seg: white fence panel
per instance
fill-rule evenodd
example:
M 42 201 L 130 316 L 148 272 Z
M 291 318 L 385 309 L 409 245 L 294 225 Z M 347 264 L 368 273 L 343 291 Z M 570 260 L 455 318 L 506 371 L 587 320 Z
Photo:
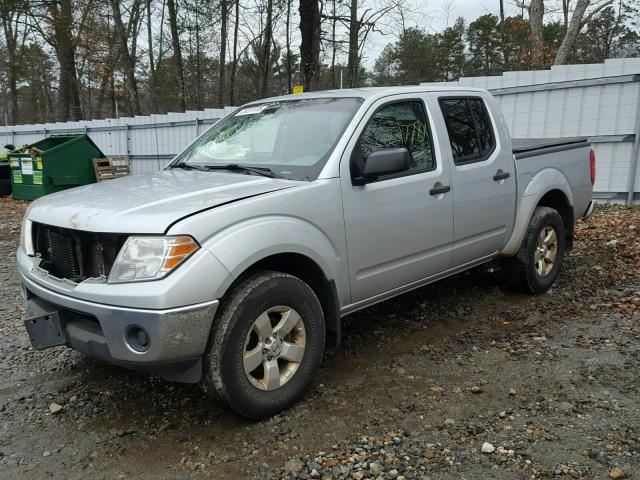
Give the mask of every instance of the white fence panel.
M 148 116 L 124 117 L 112 119 L 0 127 L 0 144 L 26 145 L 34 143 L 50 135 L 86 133 L 107 156 L 128 156 L 131 162 L 132 172 L 136 174 L 156 171 L 161 169 L 179 152 L 214 123 L 227 114 L 233 111 L 236 107 L 225 107 L 225 109 L 208 109 L 201 111 L 190 111 L 183 113 L 156 114 Z
M 593 144 L 597 160 L 597 178 L 593 193 L 596 198 L 631 201 L 634 192 L 640 192 L 640 81 L 640 58 L 606 60 L 604 64 L 555 66 L 548 70 L 517 72 L 507 72 L 499 76 L 462 78 L 456 83 L 462 86 L 486 88 L 490 90 L 498 100 L 513 137 L 536 137 L 547 138 L 573 136 L 587 136 Z

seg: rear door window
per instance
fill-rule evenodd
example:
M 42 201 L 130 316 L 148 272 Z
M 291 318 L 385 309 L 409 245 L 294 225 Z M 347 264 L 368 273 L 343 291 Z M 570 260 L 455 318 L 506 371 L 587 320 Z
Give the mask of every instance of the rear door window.
M 457 97 L 455 98 L 440 98 L 439 103 L 446 125 L 455 164 L 457 165 L 480 161 L 487 159 L 495 148 L 495 137 L 492 124 L 482 99 L 475 97 Z

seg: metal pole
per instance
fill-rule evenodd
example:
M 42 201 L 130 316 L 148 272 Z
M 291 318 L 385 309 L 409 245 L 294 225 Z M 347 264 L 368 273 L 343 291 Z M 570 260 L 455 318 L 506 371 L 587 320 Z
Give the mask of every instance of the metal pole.
M 343 70 L 341 65 L 340 70 L 340 89 L 343 89 Z
M 630 166 L 628 182 L 628 187 L 627 206 L 631 206 L 633 203 L 636 177 L 638 169 L 638 164 L 640 161 L 640 104 L 636 106 L 635 138 L 630 161 Z M 640 94 L 640 81 L 638 84 L 639 96 Z
M 127 157 L 131 157 L 131 151 L 130 132 L 130 125 L 127 123 L 125 126 L 126 143 Z

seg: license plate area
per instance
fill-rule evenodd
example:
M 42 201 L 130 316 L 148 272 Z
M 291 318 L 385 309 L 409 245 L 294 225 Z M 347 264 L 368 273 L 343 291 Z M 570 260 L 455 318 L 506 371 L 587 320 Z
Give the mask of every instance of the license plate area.
M 66 344 L 66 335 L 61 322 L 59 312 L 55 311 L 30 318 L 24 321 L 24 324 L 30 339 L 31 344 L 34 349 L 43 349 Z

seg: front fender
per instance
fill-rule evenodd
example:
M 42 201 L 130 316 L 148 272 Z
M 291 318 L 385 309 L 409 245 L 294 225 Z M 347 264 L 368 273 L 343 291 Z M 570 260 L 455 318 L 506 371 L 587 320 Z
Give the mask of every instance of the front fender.
M 524 186 L 520 197 L 517 210 L 513 232 L 505 247 L 502 249 L 501 254 L 507 256 L 516 254 L 522 242 L 531 218 L 535 209 L 544 195 L 553 190 L 560 190 L 564 195 L 572 208 L 574 204 L 574 201 L 570 184 L 567 178 L 560 170 L 553 168 L 547 168 L 542 170 L 532 177 L 528 184 Z
M 342 258 L 330 238 L 314 225 L 303 219 L 294 216 L 272 215 L 244 220 L 226 228 L 205 241 L 203 247 L 210 251 L 229 271 L 233 277 L 237 278 L 251 266 L 257 262 L 272 255 L 284 253 L 295 253 L 303 255 L 311 259 L 321 268 L 327 279 L 335 281 L 339 292 L 344 291 L 339 284 L 342 278 L 341 271 L 346 270 L 346 259 Z M 218 292 L 218 298 L 225 292 Z

